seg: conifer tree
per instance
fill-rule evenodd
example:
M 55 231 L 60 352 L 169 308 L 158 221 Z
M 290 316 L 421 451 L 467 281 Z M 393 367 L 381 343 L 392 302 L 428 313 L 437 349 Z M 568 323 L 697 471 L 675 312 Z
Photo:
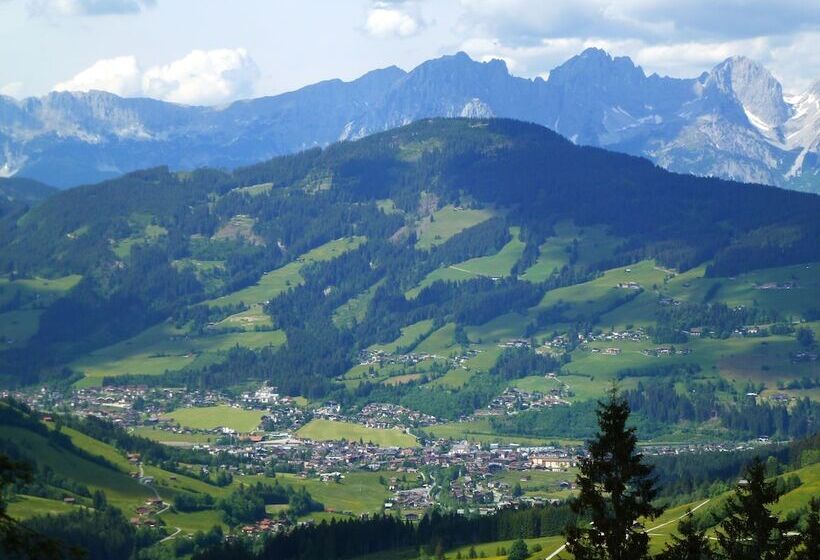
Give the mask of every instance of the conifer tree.
M 766 481 L 765 463 L 756 457 L 745 470 L 745 479 L 739 482 L 732 497 L 726 503 L 726 514 L 717 533 L 718 542 L 723 553 L 729 560 L 782 560 L 787 558 L 797 544 L 797 539 L 787 534 L 796 526 L 796 520 L 782 521 L 770 512 L 770 506 L 778 501 L 780 496 L 775 483 Z
M 801 546 L 797 551 L 795 555 L 795 560 L 815 560 L 820 558 L 820 498 L 812 498 L 805 528 L 802 535 Z
M 626 426 L 630 411 L 629 405 L 614 386 L 607 400 L 599 403 L 597 412 L 599 432 L 588 444 L 588 455 L 581 459 L 577 483 L 580 493 L 571 503 L 573 511 L 583 518 L 591 519 L 589 526 L 571 526 L 566 529 L 567 549 L 578 560 L 639 560 L 648 556 L 648 536 L 638 522 L 639 518 L 655 518 L 664 511 L 651 503 L 657 494 L 651 466 L 645 463 L 637 448 L 635 428 Z
M 529 555 L 529 551 L 527 546 L 523 539 L 520 538 L 511 545 L 508 557 L 507 556 L 508 560 L 525 560 Z
M 660 556 L 660 560 L 710 560 L 715 557 L 711 546 L 707 538 L 703 532 L 698 530 L 693 518 L 694 517 L 690 509 L 685 516 L 678 524 L 678 532 L 680 536 L 675 535 Z

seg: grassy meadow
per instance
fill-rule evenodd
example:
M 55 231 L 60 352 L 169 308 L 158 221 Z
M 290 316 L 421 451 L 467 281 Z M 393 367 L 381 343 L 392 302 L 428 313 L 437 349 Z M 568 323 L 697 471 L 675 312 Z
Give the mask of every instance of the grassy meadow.
M 427 249 L 444 242 L 467 228 L 474 226 L 492 217 L 493 212 L 489 210 L 459 208 L 449 205 L 434 212 L 431 219 L 427 217 L 423 219 L 417 228 L 418 240 L 415 246 L 419 249 Z
M 297 431 L 296 435 L 302 438 L 318 441 L 330 441 L 339 440 L 371 442 L 382 447 L 417 447 L 419 443 L 414 436 L 395 429 L 384 429 L 372 428 L 348 422 L 334 421 L 323 419 L 314 419 Z
M 470 259 L 466 261 L 452 265 L 439 268 L 427 275 L 417 286 L 405 293 L 408 298 L 415 298 L 421 290 L 438 280 L 453 281 L 458 281 L 482 276 L 496 278 L 510 276 L 513 265 L 517 262 L 524 250 L 524 244 L 519 238 L 520 228 L 511 227 L 510 232 L 513 238 L 496 253 L 492 255 Z
M 263 411 L 257 410 L 247 410 L 226 405 L 216 405 L 218 406 L 180 408 L 167 415 L 170 419 L 184 427 L 197 430 L 211 430 L 221 427 L 227 427 L 237 432 L 244 433 L 256 430 L 260 423 Z
M 340 238 L 324 244 L 299 257 L 294 261 L 282 267 L 264 274 L 256 284 L 223 296 L 204 302 L 212 306 L 223 306 L 243 303 L 247 305 L 263 303 L 273 298 L 290 288 L 300 285 L 303 281 L 301 271 L 304 266 L 311 263 L 330 260 L 348 251 L 356 248 L 366 240 L 362 237 Z

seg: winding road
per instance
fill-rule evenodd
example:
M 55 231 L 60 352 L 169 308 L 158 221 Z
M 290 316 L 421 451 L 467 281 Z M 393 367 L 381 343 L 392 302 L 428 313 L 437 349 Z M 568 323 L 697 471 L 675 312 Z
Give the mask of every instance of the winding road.
M 159 500 L 165 504 L 163 508 L 152 514 L 152 516 L 157 517 L 168 510 L 170 506 L 160 495 L 157 489 L 150 483 L 145 481 L 145 477 L 143 463 L 139 462 L 139 483 L 148 488 L 153 492 L 157 500 Z M 159 542 L 165 542 L 173 539 L 180 534 L 182 528 L 174 527 L 175 531 L 170 535 L 160 540 Z

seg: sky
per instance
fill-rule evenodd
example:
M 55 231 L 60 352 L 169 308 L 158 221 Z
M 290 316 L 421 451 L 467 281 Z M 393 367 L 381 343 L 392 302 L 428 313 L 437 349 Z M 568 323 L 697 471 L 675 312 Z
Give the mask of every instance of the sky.
M 21 98 L 61 90 L 104 90 L 125 96 L 146 96 L 184 104 L 218 105 L 242 98 L 277 94 L 326 79 L 351 80 L 372 69 L 396 65 L 408 71 L 425 60 L 463 50 L 476 60 L 504 59 L 511 73 L 522 77 L 548 76 L 551 69 L 588 47 L 602 47 L 614 56 L 628 55 L 648 73 L 692 78 L 732 55 L 744 55 L 762 62 L 782 83 L 787 93 L 799 93 L 820 77 L 820 0 L 304 0 L 287 2 L 278 0 L 0 0 L 0 94 Z

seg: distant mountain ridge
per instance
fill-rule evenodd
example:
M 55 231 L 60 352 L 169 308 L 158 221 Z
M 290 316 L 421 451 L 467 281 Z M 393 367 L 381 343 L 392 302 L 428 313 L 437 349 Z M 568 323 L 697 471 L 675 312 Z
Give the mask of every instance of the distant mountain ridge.
M 428 61 L 409 72 L 393 67 L 372 71 L 353 81 L 329 80 L 280 95 L 236 102 L 224 107 L 190 107 L 149 99 L 128 99 L 97 91 L 82 93 L 54 92 L 40 98 L 15 99 L 0 96 L 0 176 L 22 175 L 63 187 L 109 178 L 131 170 L 166 164 L 178 170 L 204 166 L 234 167 L 346 139 L 354 139 L 428 117 L 505 117 L 534 122 L 549 127 L 575 142 L 646 157 L 672 171 L 820 192 L 820 81 L 796 99 L 785 100 L 780 83 L 761 65 L 744 57 L 732 57 L 696 78 L 684 79 L 647 75 L 627 57 L 613 57 L 599 49 L 588 49 L 554 69 L 547 80 L 513 77 L 502 60 L 478 63 L 462 52 Z

